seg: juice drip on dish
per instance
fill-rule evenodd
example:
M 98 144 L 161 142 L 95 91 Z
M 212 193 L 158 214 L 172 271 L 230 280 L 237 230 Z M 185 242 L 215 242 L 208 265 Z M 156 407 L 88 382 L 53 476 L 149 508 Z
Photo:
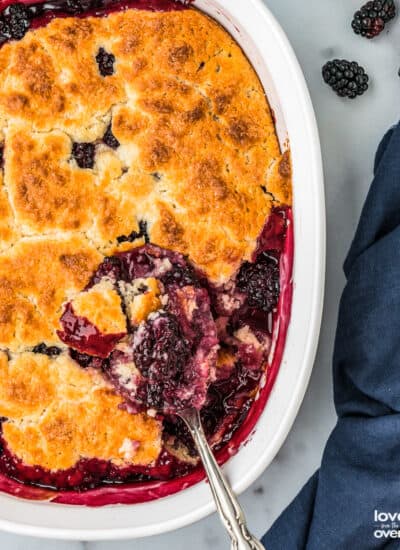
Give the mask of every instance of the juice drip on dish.
M 204 478 L 204 470 L 198 466 L 194 467 L 180 461 L 164 449 L 156 464 L 151 468 L 132 466 L 120 469 L 107 462 L 94 459 L 82 461 L 71 470 L 60 472 L 47 472 L 43 468 L 24 466 L 21 461 L 10 453 L 4 441 L 0 461 L 0 491 L 31 499 L 45 499 L 60 503 L 96 506 L 119 503 L 138 503 L 156 499 L 175 493 L 196 483 Z M 293 236 L 293 224 L 291 208 L 282 208 L 274 212 L 268 221 L 260 238 L 255 256 L 271 247 L 279 251 L 280 277 L 280 296 L 272 321 L 273 345 L 266 371 L 236 368 L 226 380 L 218 380 L 211 385 L 209 402 L 202 412 L 205 429 L 210 440 L 217 431 L 220 439 L 215 447 L 217 460 L 221 465 L 238 451 L 241 445 L 251 434 L 265 406 L 277 375 L 282 358 L 290 317 L 292 294 Z M 177 422 L 166 419 L 166 431 L 171 435 L 178 434 L 190 449 L 190 438 Z M 284 234 L 279 228 L 283 219 L 285 226 Z

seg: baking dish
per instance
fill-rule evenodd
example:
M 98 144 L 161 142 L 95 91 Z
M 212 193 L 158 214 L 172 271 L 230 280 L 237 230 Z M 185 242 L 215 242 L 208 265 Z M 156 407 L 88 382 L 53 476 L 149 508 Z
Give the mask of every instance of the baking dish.
M 197 0 L 194 5 L 222 23 L 241 45 L 261 78 L 275 115 L 277 130 L 282 147 L 286 147 L 289 139 L 293 162 L 295 258 L 293 278 L 294 286 L 292 317 L 280 371 L 267 405 L 246 445 L 226 464 L 226 471 L 237 491 L 244 491 L 274 458 L 289 430 L 299 407 L 307 385 L 315 352 L 322 308 L 325 232 L 323 188 L 319 142 L 312 107 L 302 75 L 289 45 L 277 23 L 259 0 L 250 0 L 244 5 L 242 0 Z M 98 508 L 75 507 L 50 503 L 26 501 L 1 494 L 0 528 L 31 535 L 92 540 L 97 539 L 147 536 L 176 528 L 201 518 L 213 509 L 208 487 L 203 482 L 166 498 L 132 506 L 118 506 Z

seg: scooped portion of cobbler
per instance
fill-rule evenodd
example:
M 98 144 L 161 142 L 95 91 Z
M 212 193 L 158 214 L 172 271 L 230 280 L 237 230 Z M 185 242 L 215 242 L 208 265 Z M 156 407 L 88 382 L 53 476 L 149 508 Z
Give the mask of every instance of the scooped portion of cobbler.
M 211 313 L 208 291 L 201 286 L 195 272 L 182 255 L 150 244 L 106 258 L 96 271 L 88 288 L 65 305 L 61 321 L 64 330 L 58 332 L 60 339 L 75 351 L 104 360 L 97 363 L 114 386 L 125 399 L 130 411 L 137 412 L 145 411 L 153 417 L 158 412 L 171 414 L 189 407 L 202 408 L 206 401 L 209 384 L 214 381 L 218 346 L 217 328 Z

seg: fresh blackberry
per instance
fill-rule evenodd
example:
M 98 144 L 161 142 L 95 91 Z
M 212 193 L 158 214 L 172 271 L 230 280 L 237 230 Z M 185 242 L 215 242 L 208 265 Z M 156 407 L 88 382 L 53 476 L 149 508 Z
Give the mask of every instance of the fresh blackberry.
M 96 60 L 99 67 L 100 74 L 105 77 L 106 76 L 111 76 L 114 72 L 114 67 L 115 57 L 112 53 L 108 53 L 104 48 L 100 48 L 96 56 Z
M 369 39 L 374 38 L 382 32 L 386 24 L 396 16 L 396 8 L 394 0 L 371 0 L 361 7 L 354 15 L 352 23 L 352 27 L 355 33 L 360 35 Z
M 103 137 L 103 143 L 104 143 L 108 146 L 113 149 L 117 149 L 120 145 L 120 143 L 114 135 L 112 131 L 112 127 L 111 123 L 110 123 L 106 130 L 106 131 Z
M 352 99 L 359 95 L 362 95 L 368 88 L 368 84 L 369 78 L 364 69 L 355 61 L 351 62 L 346 60 L 340 60 L 336 59 L 326 63 L 322 70 L 323 80 L 341 97 L 347 97 Z
M 94 143 L 88 143 L 82 142 L 80 143 L 74 142 L 72 148 L 72 154 L 80 168 L 89 169 L 93 168 L 94 164 L 95 151 L 95 147 Z

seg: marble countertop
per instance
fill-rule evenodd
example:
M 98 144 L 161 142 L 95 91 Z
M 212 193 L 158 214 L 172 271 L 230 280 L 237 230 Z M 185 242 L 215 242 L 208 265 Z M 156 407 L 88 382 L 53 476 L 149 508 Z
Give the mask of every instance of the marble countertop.
M 353 34 L 350 27 L 351 16 L 363 0 L 335 3 L 330 0 L 308 0 L 304 2 L 289 0 L 264 0 L 280 22 L 289 37 L 301 63 L 310 89 L 319 125 L 324 159 L 328 228 L 327 276 L 325 308 L 319 348 L 312 379 L 299 415 L 287 440 L 271 466 L 241 497 L 252 530 L 259 536 L 263 533 L 291 500 L 318 466 L 326 440 L 335 422 L 335 415 L 332 400 L 331 359 L 339 298 L 344 284 L 342 264 L 353 234 L 371 178 L 374 152 L 385 130 L 397 120 L 400 89 L 400 79 L 397 74 L 400 63 L 400 23 L 395 21 L 388 33 L 370 42 Z M 217 519 L 214 515 L 194 525 L 162 536 L 132 541 L 87 543 L 33 539 L 0 533 L 0 547 L 9 550 L 129 550 L 156 550 L 164 548 L 202 550 L 209 548 L 223 550 L 229 547 L 226 537 Z M 357 60 L 365 66 L 371 78 L 370 90 L 362 97 L 352 102 L 337 98 L 323 82 L 321 76 L 321 67 L 325 61 L 335 57 Z

